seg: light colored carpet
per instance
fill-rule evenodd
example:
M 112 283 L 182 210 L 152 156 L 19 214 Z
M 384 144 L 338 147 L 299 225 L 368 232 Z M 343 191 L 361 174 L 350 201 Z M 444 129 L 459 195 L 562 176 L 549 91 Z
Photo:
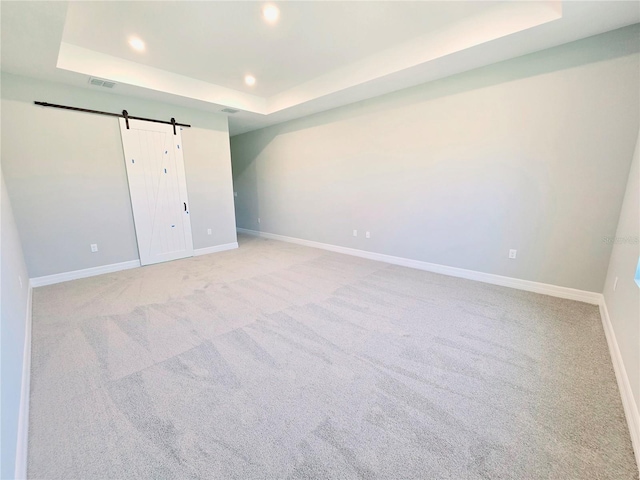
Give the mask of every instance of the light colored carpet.
M 638 479 L 638 474 L 598 310 L 595 306 L 404 268 L 290 244 L 240 236 L 240 249 L 40 288 L 34 290 L 29 478 L 66 479 L 193 479 L 354 479 Z

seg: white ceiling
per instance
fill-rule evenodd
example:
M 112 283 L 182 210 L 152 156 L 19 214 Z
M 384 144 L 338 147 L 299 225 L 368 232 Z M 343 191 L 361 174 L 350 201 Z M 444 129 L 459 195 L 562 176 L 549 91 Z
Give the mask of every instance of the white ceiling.
M 90 88 L 86 79 L 91 75 L 116 81 L 115 93 L 150 98 L 215 112 L 229 106 L 242 111 L 229 117 L 231 134 L 240 133 L 353 102 L 606 31 L 640 22 L 640 1 L 573 1 L 547 0 L 531 2 L 446 1 L 442 2 L 278 2 L 280 20 L 274 25 L 264 23 L 260 12 L 266 2 L 1 2 L 2 23 L 2 70 Z M 134 34 L 146 42 L 145 53 L 134 52 L 126 41 Z M 255 87 L 247 87 L 242 80 L 248 72 L 258 78 Z
M 389 48 L 487 9 L 497 2 L 415 2 L 291 2 L 280 5 L 281 17 L 275 26 L 263 21 L 261 11 L 262 3 L 248 2 L 130 2 L 124 9 L 120 2 L 75 2 L 69 4 L 63 37 L 64 42 L 99 52 L 256 95 L 268 97 Z M 144 54 L 133 51 L 126 41 L 133 34 L 145 40 L 147 48 Z M 243 79 L 248 72 L 259 79 L 254 88 L 245 85 Z

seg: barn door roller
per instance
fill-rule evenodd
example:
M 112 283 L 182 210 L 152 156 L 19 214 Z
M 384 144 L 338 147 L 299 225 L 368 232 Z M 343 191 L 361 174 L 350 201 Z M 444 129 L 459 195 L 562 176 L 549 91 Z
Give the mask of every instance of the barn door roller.
M 157 123 L 173 125 L 174 136 L 176 133 L 176 126 L 187 127 L 191 127 L 191 125 L 179 123 L 175 122 L 175 117 L 168 121 L 131 116 L 128 114 L 127 110 L 123 110 L 122 113 L 114 113 L 94 110 L 68 106 L 53 104 L 46 102 L 35 101 L 34 104 L 41 106 L 69 110 L 102 115 L 124 118 L 126 123 L 127 129 L 129 129 L 129 119 L 147 121 Z

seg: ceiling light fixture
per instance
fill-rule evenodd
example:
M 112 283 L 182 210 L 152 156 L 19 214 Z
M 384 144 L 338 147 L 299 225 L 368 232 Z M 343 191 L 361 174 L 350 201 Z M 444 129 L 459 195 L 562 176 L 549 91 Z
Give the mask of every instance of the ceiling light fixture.
M 274 5 L 266 5 L 263 9 L 263 16 L 266 21 L 270 23 L 274 23 L 278 20 L 279 16 L 279 9 Z
M 250 75 L 246 75 L 244 81 L 245 79 L 245 83 L 249 86 L 251 86 L 255 85 L 256 81 L 256 79 L 254 76 Z
M 144 42 L 140 39 L 136 37 L 132 37 L 129 39 L 129 43 L 132 48 L 138 51 L 143 51 L 145 50 L 145 46 Z

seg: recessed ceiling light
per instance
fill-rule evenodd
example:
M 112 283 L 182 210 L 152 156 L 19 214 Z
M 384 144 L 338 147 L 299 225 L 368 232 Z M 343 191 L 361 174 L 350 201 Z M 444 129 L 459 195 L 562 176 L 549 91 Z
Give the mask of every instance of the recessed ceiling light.
M 254 76 L 250 75 L 246 75 L 244 81 L 245 79 L 245 83 L 249 86 L 251 86 L 255 85 L 256 81 L 256 79 Z
M 273 23 L 277 21 L 279 17 L 279 9 L 274 5 L 266 5 L 263 9 L 263 15 L 266 21 L 270 23 Z
M 136 37 L 132 37 L 129 39 L 129 43 L 132 48 L 138 51 L 143 51 L 145 50 L 145 46 L 144 42 L 140 39 Z

